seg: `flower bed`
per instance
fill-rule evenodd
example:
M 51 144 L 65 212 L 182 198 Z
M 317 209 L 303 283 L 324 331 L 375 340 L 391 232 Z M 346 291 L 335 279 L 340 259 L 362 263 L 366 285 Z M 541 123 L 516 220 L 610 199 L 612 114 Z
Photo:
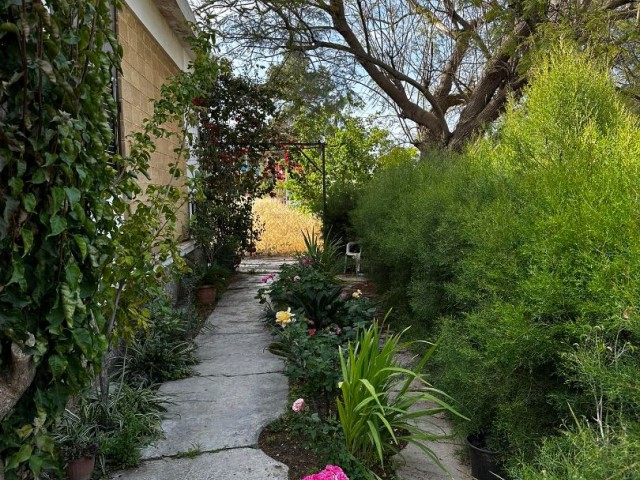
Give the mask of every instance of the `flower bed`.
M 303 480 L 391 478 L 394 468 L 391 458 L 409 442 L 418 444 L 428 456 L 435 458 L 424 441 L 437 439 L 437 435 L 417 429 L 412 422 L 415 417 L 445 411 L 455 412 L 442 399 L 447 396 L 429 386 L 420 373 L 435 347 L 431 349 L 418 365 L 416 373 L 396 364 L 396 354 L 407 345 L 400 342 L 400 335 L 381 336 L 382 327 L 375 319 L 376 307 L 359 289 L 345 286 L 331 274 L 330 263 L 333 257 L 314 250 L 293 265 L 283 265 L 279 275 L 270 274 L 261 279 L 266 286 L 259 291 L 258 297 L 265 306 L 264 321 L 278 338 L 271 346 L 271 351 L 283 357 L 291 384 L 292 403 L 290 411 L 267 428 L 261 437 L 260 446 L 277 460 L 289 460 L 291 464 L 290 479 L 297 480 L 306 475 Z M 413 408 L 427 399 L 436 404 L 436 408 L 422 410 Z M 412 381 L 423 384 L 420 392 L 408 391 Z M 398 388 L 402 394 L 396 396 L 391 394 L 392 388 Z M 294 448 L 297 454 L 292 457 L 286 452 Z

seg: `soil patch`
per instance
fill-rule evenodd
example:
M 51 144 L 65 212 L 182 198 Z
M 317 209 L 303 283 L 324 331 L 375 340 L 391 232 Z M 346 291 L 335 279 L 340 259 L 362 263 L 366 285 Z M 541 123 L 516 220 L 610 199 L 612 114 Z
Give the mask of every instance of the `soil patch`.
M 289 480 L 299 480 L 306 476 L 320 471 L 324 468 L 317 454 L 311 450 L 303 447 L 305 440 L 302 436 L 294 434 L 287 429 L 280 429 L 274 430 L 270 424 L 261 433 L 259 437 L 259 448 L 272 458 L 285 464 L 289 467 L 289 471 L 288 476 Z

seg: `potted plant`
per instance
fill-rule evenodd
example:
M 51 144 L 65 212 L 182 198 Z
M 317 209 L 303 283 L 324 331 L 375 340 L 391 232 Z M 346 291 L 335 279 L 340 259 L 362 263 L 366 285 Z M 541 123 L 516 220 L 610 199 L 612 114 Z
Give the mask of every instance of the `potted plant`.
M 98 451 L 98 445 L 96 427 L 83 421 L 81 417 L 68 410 L 66 410 L 53 435 L 54 441 L 59 449 L 62 459 L 65 463 L 65 472 L 69 480 L 88 480 L 92 477 L 95 464 L 95 457 Z
M 499 452 L 491 450 L 487 445 L 486 437 L 484 433 L 480 433 L 467 436 L 467 441 L 469 449 L 469 456 L 473 478 L 480 480 L 496 480 L 502 478 L 502 456 Z
M 215 303 L 218 293 L 225 288 L 229 277 L 230 273 L 226 268 L 215 265 L 211 265 L 205 267 L 195 274 L 195 295 L 199 304 L 204 305 L 210 305 Z

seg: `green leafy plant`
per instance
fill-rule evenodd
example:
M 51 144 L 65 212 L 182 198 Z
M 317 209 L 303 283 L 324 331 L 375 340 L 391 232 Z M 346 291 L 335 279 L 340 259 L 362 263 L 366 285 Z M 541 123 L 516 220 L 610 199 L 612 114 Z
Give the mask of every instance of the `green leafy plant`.
M 401 335 L 388 335 L 382 341 L 380 325 L 375 323 L 361 334 L 355 344 L 349 343 L 346 354 L 340 357 L 343 380 L 340 387 L 341 395 L 337 402 L 339 416 L 348 450 L 370 468 L 377 464 L 383 466 L 390 456 L 399 452 L 401 442 L 408 442 L 417 446 L 437 464 L 442 467 L 437 456 L 424 442 L 447 438 L 441 434 L 427 431 L 413 423 L 415 419 L 445 412 L 465 418 L 447 403 L 449 396 L 430 385 L 421 373 L 434 352 L 436 345 L 431 346 L 414 369 L 400 366 L 397 362 L 398 352 L 409 345 L 400 343 Z M 421 385 L 419 391 L 411 390 L 412 383 Z
M 265 148 L 274 138 L 274 133 L 270 127 L 269 120 L 276 108 L 267 88 L 241 76 L 234 75 L 229 62 L 220 60 L 220 68 L 214 81 L 202 88 L 196 100 L 202 105 L 198 120 L 200 133 L 193 150 L 199 161 L 200 187 L 195 198 L 196 210 L 190 228 L 191 234 L 204 254 L 207 265 L 216 263 L 232 269 L 236 268 L 244 252 L 252 249 L 261 229 L 253 226 L 252 206 L 254 199 L 267 193 L 273 186 L 273 174 L 265 163 L 263 155 Z
M 106 466 L 117 467 L 130 467 L 135 466 L 139 463 L 141 449 L 161 436 L 161 416 L 166 410 L 167 400 L 163 397 L 153 388 L 141 386 L 132 387 L 126 383 L 114 384 L 107 397 L 94 392 L 80 397 L 80 408 L 84 416 L 95 426 L 100 446 L 100 454 L 104 457 Z
M 122 211 L 125 196 L 132 192 L 132 181 L 118 181 L 117 172 L 106 151 L 112 140 L 110 125 L 115 105 L 108 88 L 113 68 L 118 68 L 121 52 L 112 30 L 112 3 L 105 0 L 92 2 L 38 1 L 1 2 L 0 7 L 0 46 L 3 58 L 0 71 L 0 266 L 0 380 L 0 458 L 6 480 L 41 475 L 42 469 L 54 465 L 54 449 L 48 429 L 66 406 L 68 398 L 89 382 L 100 366 L 106 348 L 104 306 L 101 300 L 102 272 L 111 263 L 114 249 L 108 234 L 116 230 L 116 219 Z
M 52 432 L 52 437 L 56 445 L 59 450 L 63 461 L 67 462 L 85 457 L 91 457 L 96 455 L 99 450 L 98 438 L 96 426 L 88 422 L 87 419 L 82 417 L 82 412 L 78 415 L 69 410 L 65 410 L 64 414 L 60 420 L 55 426 Z
M 311 233 L 307 232 L 302 232 L 306 248 L 306 252 L 302 258 L 308 260 L 311 267 L 321 272 L 331 276 L 337 274 L 340 270 L 342 247 L 342 242 L 338 239 L 332 238 L 330 229 L 324 236 L 322 244 L 320 244 L 319 237 L 313 229 Z

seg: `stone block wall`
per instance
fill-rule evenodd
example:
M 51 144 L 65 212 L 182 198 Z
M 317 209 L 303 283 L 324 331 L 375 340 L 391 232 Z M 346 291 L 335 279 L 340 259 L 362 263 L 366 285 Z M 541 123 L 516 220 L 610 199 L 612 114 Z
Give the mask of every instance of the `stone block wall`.
M 153 112 L 153 100 L 159 98 L 161 86 L 172 76 L 181 71 L 176 64 L 125 3 L 118 14 L 118 37 L 123 49 L 121 88 L 122 106 L 121 119 L 123 123 L 125 140 L 125 155 L 130 147 L 126 138 L 130 133 L 141 130 L 144 118 L 150 118 Z M 152 154 L 150 162 L 150 180 L 144 177 L 139 179 L 141 185 L 153 184 L 166 184 L 170 181 L 169 163 L 175 163 L 176 159 L 175 148 L 179 146 L 176 138 L 156 140 L 156 151 Z M 185 203 L 180 210 L 178 232 L 182 239 L 187 237 L 188 207 Z M 185 159 L 181 159 L 181 170 L 185 172 Z M 171 130 L 178 131 L 179 125 L 172 125 Z M 184 182 L 180 180 L 178 184 L 184 188 Z

